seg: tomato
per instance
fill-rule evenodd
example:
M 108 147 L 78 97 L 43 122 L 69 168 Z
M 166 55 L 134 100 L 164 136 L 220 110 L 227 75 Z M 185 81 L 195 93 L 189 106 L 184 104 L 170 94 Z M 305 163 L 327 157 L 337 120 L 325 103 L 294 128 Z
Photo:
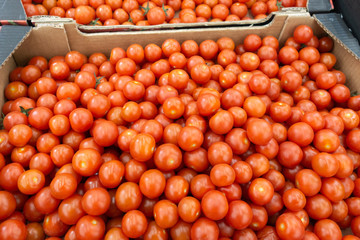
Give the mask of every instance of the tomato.
M 263 155 L 259 153 L 253 153 L 255 154 L 251 154 L 248 158 L 247 156 L 246 163 L 247 163 L 251 166 L 252 170 L 252 175 L 255 177 L 259 177 L 264 174 L 268 172 L 270 167 L 269 160 Z
M 161 170 L 163 171 L 167 171 L 174 170 L 180 166 L 182 159 L 182 154 L 180 150 L 176 145 L 169 143 L 168 144 L 164 144 L 157 148 L 155 153 L 154 156 L 154 162 L 157 167 Z M 168 160 L 171 159 L 171 161 Z
M 174 226 L 178 220 L 178 216 L 177 207 L 175 204 L 168 200 L 159 200 L 154 206 L 154 218 L 157 225 L 165 229 L 165 228 L 169 228 Z
M 319 192 L 321 188 L 321 180 L 318 174 L 312 170 L 308 169 L 303 169 L 298 172 L 295 177 L 295 184 L 297 188 L 301 190 L 304 194 L 306 196 L 313 196 Z
M 124 175 L 125 168 L 123 163 L 117 160 L 111 160 L 102 164 L 99 170 L 99 177 L 101 182 L 105 187 L 112 188 L 117 187 L 120 183 Z
M 30 239 L 43 239 L 45 238 L 45 234 L 40 223 L 35 223 L 35 222 L 33 223 L 29 223 L 26 225 L 27 231 L 27 238 Z
M 240 64 L 241 68 L 247 71 L 252 71 L 257 69 L 260 64 L 260 58 L 255 54 L 251 52 L 245 52 L 245 53 L 241 55 L 240 60 Z
M 347 134 L 346 139 L 346 143 L 349 148 L 356 152 L 359 152 L 359 149 L 357 143 L 357 137 L 360 133 L 360 131 L 355 129 L 353 130 L 352 130 Z
M 186 152 L 184 155 L 183 159 L 185 166 L 186 166 L 193 169 L 198 172 L 201 172 L 207 169 L 209 165 L 209 163 L 206 150 L 202 148 L 200 148 L 198 149 L 190 152 Z
M 327 198 L 320 194 L 318 194 L 307 199 L 307 203 L 306 204 L 305 209 L 311 218 L 319 220 L 319 219 L 323 219 L 327 218 L 331 215 L 332 211 L 332 207 L 331 203 Z
M 337 134 L 330 130 L 319 130 L 315 135 L 314 140 L 314 144 L 317 149 L 321 151 L 328 152 L 332 152 L 336 150 L 339 146 L 339 139 Z
M 72 225 L 76 224 L 81 217 L 85 215 L 85 213 L 81 206 L 81 201 L 82 197 L 77 194 L 75 194 L 70 197 L 62 201 L 59 207 L 58 213 L 59 213 L 60 220 L 66 224 L 71 225 Z
M 87 24 L 88 24 L 95 19 L 95 11 L 92 7 L 88 6 L 78 6 L 77 8 L 76 6 L 74 18 L 75 19 L 77 23 L 86 25 Z
M 184 150 L 188 151 L 192 151 L 197 149 L 202 145 L 203 141 L 204 138 L 202 133 L 198 128 L 190 126 L 185 126 L 187 127 L 182 128 L 178 136 L 178 143 L 180 147 Z
M 230 146 L 226 143 L 222 142 L 216 142 L 212 144 L 208 150 L 208 158 L 209 162 L 211 165 L 215 165 L 221 163 L 231 164 L 230 163 L 232 159 L 232 150 Z
M 53 179 L 50 184 L 51 192 L 52 196 L 58 199 L 65 199 L 69 197 L 76 191 L 77 185 L 77 180 L 72 174 L 68 173 L 59 173 L 61 174 L 56 174 L 56 175 Z
M 274 189 L 270 181 L 267 180 L 263 178 L 258 178 L 251 182 L 251 183 L 249 187 L 248 194 L 251 200 L 256 204 L 260 205 L 264 205 L 270 202 L 272 198 L 274 193 Z
M 302 160 L 303 156 L 303 152 L 300 147 L 296 144 L 293 142 L 287 141 L 280 144 L 279 147 L 278 159 L 279 163 L 285 167 L 289 168 L 293 168 L 297 166 Z
M 204 116 L 209 116 L 220 108 L 220 99 L 215 96 L 215 95 L 207 93 L 200 95 L 197 100 L 197 106 L 200 114 Z
M 159 7 L 152 7 L 148 12 L 146 16 L 150 25 L 156 25 L 164 23 L 166 18 L 166 15 L 163 9 Z
M 299 211 L 305 207 L 306 201 L 305 195 L 299 190 L 294 188 L 286 191 L 285 191 L 282 197 L 284 204 L 290 211 Z
M 6 191 L 0 191 L 1 201 L 0 218 L 2 220 L 6 219 L 15 211 L 16 205 L 16 201 L 13 195 L 10 193 Z
M 57 237 L 65 235 L 69 227 L 69 226 L 63 223 L 60 219 L 57 211 L 45 216 L 43 226 L 44 231 L 46 235 L 53 237 Z
M 179 216 L 183 221 L 191 223 L 195 221 L 199 216 L 201 211 L 201 207 L 200 203 L 196 198 L 192 197 L 185 197 L 181 199 L 178 205 L 178 212 Z
M 295 216 L 294 214 L 289 213 L 285 213 L 281 215 L 280 215 L 278 219 L 276 221 L 276 231 L 279 236 L 280 237 L 286 239 L 290 238 L 293 239 L 303 239 L 303 238 L 305 234 L 305 228 L 303 224 L 301 223 L 300 219 Z
M 79 174 L 83 176 L 90 176 L 97 172 L 100 167 L 102 163 L 101 155 L 98 151 L 91 149 L 81 149 L 75 153 L 72 160 L 72 165 L 75 171 Z
M 266 110 L 266 106 L 264 102 L 257 96 L 250 96 L 245 99 L 243 106 L 244 109 L 250 117 L 255 117 L 259 118 L 263 116 L 265 114 Z
M 60 204 L 60 200 L 52 196 L 50 187 L 46 187 L 42 189 L 35 195 L 34 201 L 34 205 L 37 210 L 39 213 L 44 214 L 49 214 L 55 211 L 59 205 Z
M 252 121 L 248 122 L 247 127 L 246 129 L 249 140 L 253 143 L 259 145 L 265 145 L 272 139 L 273 135 L 272 128 L 270 124 L 267 121 L 260 119 L 253 118 Z
M 27 236 L 27 232 L 26 225 L 22 222 L 18 220 L 10 219 L 1 223 L 0 226 L 1 231 L 0 232 L 0 239 L 8 239 L 21 240 L 26 239 Z
M 20 191 L 21 192 L 28 195 L 34 194 L 38 192 L 45 184 L 45 177 L 43 173 L 38 170 L 34 169 L 30 169 L 22 173 L 18 178 L 18 187 Z
M 165 183 L 166 181 L 164 176 L 163 173 L 156 169 L 152 169 L 145 172 L 141 176 L 139 184 L 141 192 L 147 197 L 152 199 L 160 196 L 163 192 L 165 188 Z
M 211 181 L 212 181 L 214 185 L 219 187 L 231 185 L 235 180 L 235 172 L 233 168 L 230 165 L 226 164 L 216 164 L 211 170 L 210 175 Z
M 92 214 L 90 215 L 96 216 L 104 214 L 109 209 L 110 205 L 110 196 L 108 192 L 105 189 L 101 188 L 95 188 L 88 190 L 83 196 L 81 203 L 83 210 L 88 214 Z
M 120 185 L 116 192 L 115 198 L 116 204 L 116 205 L 121 211 L 126 212 L 130 211 L 131 210 L 135 210 L 139 207 L 142 200 L 142 194 L 139 187 L 136 183 L 127 182 Z
M 236 200 L 231 202 L 230 203 L 228 212 L 226 216 L 226 220 L 230 225 L 231 226 L 238 230 L 240 230 L 244 229 L 248 226 L 249 226 L 252 220 L 253 216 L 253 215 L 252 211 L 250 207 L 246 202 L 240 200 Z
M 219 233 L 219 229 L 217 225 L 214 221 L 210 220 L 207 218 L 200 218 L 192 225 L 191 230 L 191 239 L 218 239 Z
M 131 238 L 135 238 L 139 237 L 145 233 L 148 226 L 148 222 L 143 213 L 137 210 L 131 210 L 125 214 L 122 220 L 122 228 L 123 232 L 127 237 Z
M 333 221 L 328 219 L 324 219 L 317 222 L 314 227 L 314 232 L 319 238 L 320 239 L 326 239 L 331 236 L 331 238 L 336 239 L 342 239 L 342 234 L 340 229 L 338 225 Z
M 358 226 L 359 221 L 359 217 L 355 217 L 355 218 L 351 220 L 351 228 L 353 233 L 357 236 L 359 236 L 359 232 L 360 234 Z
M 204 194 L 204 195 L 201 201 L 202 212 L 204 213 L 207 218 L 214 220 L 219 220 L 226 216 L 226 215 L 228 211 L 228 204 L 227 200 L 225 196 L 222 192 L 215 190 L 211 190 Z M 216 202 L 218 207 L 213 209 L 212 205 Z
M 305 43 L 309 41 L 313 36 L 313 32 L 311 28 L 309 26 L 305 25 L 300 25 L 296 27 L 293 34 L 294 36 L 295 41 L 297 41 L 299 43 Z
M 284 64 L 290 64 L 299 58 L 299 53 L 295 47 L 289 46 L 285 46 L 281 48 L 278 54 L 280 62 Z
M 165 100 L 162 106 L 163 106 L 164 115 L 171 119 L 176 119 L 180 118 L 183 114 L 185 109 L 185 105 L 183 103 L 180 98 L 176 97 L 170 97 Z
M 339 168 L 339 161 L 330 154 L 326 153 L 320 153 L 316 155 L 315 155 L 312 160 L 312 166 L 313 170 L 321 176 L 324 177 L 329 177 L 333 176 L 337 173 Z
M 10 191 L 14 191 L 18 190 L 18 180 L 20 176 L 24 171 L 24 168 L 18 163 L 10 163 L 3 167 L 0 172 L 0 180 L 1 178 L 0 184 L 3 189 Z
M 103 220 L 99 217 L 87 215 L 85 215 L 79 219 L 75 226 L 75 231 L 76 239 L 90 239 L 88 238 L 95 239 L 102 239 L 105 233 L 105 224 Z
M 9 83 L 5 88 L 5 97 L 9 100 L 14 100 L 21 97 L 26 97 L 27 95 L 28 88 L 26 84 L 18 81 L 16 81 Z
M 189 184 L 184 177 L 180 176 L 173 176 L 168 179 L 167 180 L 166 186 L 164 191 L 166 198 L 170 200 L 175 203 L 179 203 L 184 197 L 186 197 L 189 191 Z
M 32 137 L 32 133 L 31 128 L 24 124 L 19 124 L 14 126 L 9 130 L 8 137 L 9 143 L 15 146 L 20 147 L 26 145 L 31 138 Z
M 321 192 L 326 197 L 333 202 L 338 202 L 342 200 L 345 196 L 345 190 L 344 186 L 341 182 L 341 181 L 336 178 L 326 178 L 328 179 L 323 179 L 322 183 Z

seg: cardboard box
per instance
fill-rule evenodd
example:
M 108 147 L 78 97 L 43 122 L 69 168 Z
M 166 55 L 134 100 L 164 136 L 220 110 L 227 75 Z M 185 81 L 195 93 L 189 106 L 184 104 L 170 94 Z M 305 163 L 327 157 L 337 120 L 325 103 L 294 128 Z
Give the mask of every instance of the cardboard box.
M 0 32 L 0 41 L 4 43 L 10 43 L 7 48 L 4 47 L 0 49 L 1 64 L 0 69 L 0 108 L 4 103 L 4 89 L 8 81 L 9 74 L 15 67 L 24 65 L 33 57 L 39 55 L 49 58 L 58 55 L 64 55 L 69 51 L 74 50 L 79 51 L 87 55 L 96 52 L 101 52 L 109 56 L 111 49 L 115 47 L 121 47 L 125 49 L 131 44 L 136 43 L 146 46 L 149 42 L 161 45 L 164 40 L 169 38 L 173 38 L 181 42 L 185 40 L 192 39 L 199 43 L 207 39 L 211 39 L 216 40 L 221 37 L 231 37 L 237 44 L 241 43 L 248 34 L 257 34 L 263 37 L 270 35 L 277 37 L 281 45 L 291 36 L 297 25 L 304 24 L 310 25 L 318 37 L 329 35 L 334 39 L 334 47 L 333 52 L 336 56 L 338 60 L 335 68 L 345 72 L 347 79 L 347 84 L 353 92 L 356 90 L 360 91 L 360 82 L 357 80 L 360 75 L 360 53 L 358 48 L 356 52 L 346 46 L 343 41 L 343 37 L 348 38 L 347 30 L 343 28 L 343 24 L 337 24 L 339 20 L 340 16 L 336 14 L 315 14 L 312 16 L 306 12 L 277 12 L 270 21 L 263 25 L 245 26 L 237 26 L 206 28 L 181 29 L 154 31 L 130 32 L 112 32 L 86 33 L 79 31 L 75 22 L 38 23 L 36 27 L 20 26 L 3 26 Z M 351 234 L 351 230 L 345 230 L 346 234 Z

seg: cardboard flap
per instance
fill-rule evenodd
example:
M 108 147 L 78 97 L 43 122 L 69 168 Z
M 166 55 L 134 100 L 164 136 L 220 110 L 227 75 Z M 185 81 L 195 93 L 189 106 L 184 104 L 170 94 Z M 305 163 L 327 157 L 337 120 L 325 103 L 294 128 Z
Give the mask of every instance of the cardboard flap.
M 359 43 L 355 37 L 354 37 L 349 29 L 341 17 L 340 14 L 333 13 L 330 13 L 326 14 L 315 14 L 314 16 L 317 21 L 325 28 L 326 28 L 329 35 L 332 35 L 337 39 L 350 51 L 359 59 L 360 59 L 360 47 Z
M 69 43 L 71 50 L 79 51 L 87 55 L 96 52 L 102 52 L 109 55 L 112 48 L 117 47 L 127 48 L 130 44 L 137 43 L 144 47 L 149 43 L 154 43 L 160 45 L 167 39 L 173 38 L 181 42 L 189 39 L 193 39 L 199 43 L 207 39 L 218 39 L 222 37 L 230 37 L 237 43 L 241 43 L 248 34 L 256 33 L 263 37 L 270 35 L 277 37 L 279 36 L 283 25 L 289 14 L 275 14 L 272 20 L 268 23 L 264 25 L 255 25 L 250 28 L 238 26 L 230 27 L 224 27 L 184 29 L 179 29 L 155 31 L 153 30 L 139 32 L 135 31 L 98 33 L 85 33 L 80 31 L 75 23 L 68 23 L 64 24 L 69 39 Z
M 331 1 L 332 0 L 308 0 L 307 7 L 307 8 L 310 13 L 314 13 L 329 12 L 334 9 L 333 8 Z
M 26 20 L 27 18 L 24 9 L 20 0 L 0 0 L 0 21 L 5 20 L 14 20 L 12 21 L 21 20 Z
M 51 26 L 52 24 L 54 25 L 63 23 L 68 22 L 74 22 L 74 20 L 70 18 L 61 18 L 57 16 L 45 15 L 38 15 L 40 16 L 35 16 L 31 17 L 31 21 L 34 26 L 47 25 Z
M 136 31 L 134 32 L 153 30 L 151 31 L 168 30 L 186 29 L 195 28 L 216 28 L 225 27 L 223 28 L 232 27 L 249 27 L 265 25 L 272 21 L 273 17 L 277 15 L 290 14 L 295 12 L 300 14 L 306 12 L 306 8 L 293 7 L 289 8 L 284 8 L 280 11 L 269 14 L 266 18 L 262 19 L 255 19 L 236 21 L 210 22 L 184 23 L 169 24 L 151 25 L 147 26 L 127 25 L 103 26 L 78 25 L 79 31 L 86 33 L 112 32 Z
M 13 55 L 15 60 L 17 64 L 21 66 L 25 64 L 29 61 L 31 57 L 38 56 L 38 55 L 43 56 L 48 59 L 54 56 L 59 55 L 65 55 L 70 49 L 68 43 L 68 39 L 63 25 L 57 27 L 51 26 L 33 27 L 30 34 L 25 38 L 24 37 L 23 43 L 19 48 Z
M 18 45 L 22 42 L 23 38 L 31 31 L 31 27 L 29 26 L 16 26 L 6 25 L 1 27 L 0 36 L 0 42 L 7 45 L 4 47 L 0 48 L 0 59 L 1 65 L 3 65 L 10 55 L 16 50 Z
M 83 32 L 87 33 L 98 32 L 108 32 L 131 31 L 137 31 L 135 32 L 150 30 L 171 30 L 191 28 L 214 27 L 223 27 L 240 26 L 244 26 L 260 25 L 265 23 L 272 18 L 272 13 L 263 19 L 254 19 L 237 21 L 215 22 L 207 22 L 185 23 L 168 24 L 150 25 L 146 26 L 128 25 L 103 26 L 101 26 L 78 25 L 78 29 Z

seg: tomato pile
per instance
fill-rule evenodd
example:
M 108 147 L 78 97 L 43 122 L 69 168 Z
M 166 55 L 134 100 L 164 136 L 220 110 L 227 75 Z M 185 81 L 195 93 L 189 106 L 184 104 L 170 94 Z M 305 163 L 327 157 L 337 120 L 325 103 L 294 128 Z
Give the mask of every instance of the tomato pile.
M 282 7 L 306 7 L 307 0 L 226 0 L 127 0 L 22 0 L 26 14 L 30 17 L 36 15 L 49 15 L 61 17 L 74 18 L 78 24 L 102 25 L 106 26 L 115 25 L 137 25 L 141 26 L 162 24 L 165 23 L 183 23 L 233 21 L 247 20 L 252 18 L 257 19 L 265 18 L 272 12 L 277 11 Z
M 296 240 L 313 239 L 355 240 L 360 238 L 360 137 L 359 122 L 360 96 L 351 96 L 344 73 L 333 68 L 337 60 L 331 52 L 334 42 L 328 37 L 317 38 L 310 27 L 300 24 L 282 48 L 274 36 L 260 37 L 254 34 L 249 35 L 238 46 L 231 38 L 223 37 L 216 41 L 206 40 L 199 44 L 192 40 L 181 42 L 169 38 L 160 46 L 131 44 L 127 49 L 113 48 L 109 59 L 103 53 L 95 53 L 88 57 L 76 51 L 69 52 L 64 56 L 55 56 L 49 60 L 41 56 L 34 56 L 25 67 L 16 67 L 9 75 L 10 82 L 5 89 L 6 102 L 2 108 L 3 116 L 0 135 L 0 239 L 48 239 L 127 239 L 131 238 L 154 239 L 288 239 Z M 341 237 L 343 228 L 351 228 L 354 235 Z

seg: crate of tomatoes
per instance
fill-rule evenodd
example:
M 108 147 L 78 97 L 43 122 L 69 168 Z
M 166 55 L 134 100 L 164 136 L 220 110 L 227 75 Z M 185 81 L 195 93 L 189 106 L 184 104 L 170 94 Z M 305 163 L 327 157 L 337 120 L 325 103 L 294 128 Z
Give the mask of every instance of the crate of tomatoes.
M 331 8 L 329 0 L 283 0 L 241 0 L 237 1 L 227 0 L 156 0 L 151 1 L 147 0 L 20 0 L 3 0 L 4 2 L 0 10 L 0 20 L 2 24 L 25 23 L 28 19 L 28 23 L 35 25 L 38 21 L 51 23 L 55 19 L 58 21 L 67 21 L 71 20 L 79 24 L 79 28 L 85 31 L 117 31 L 154 29 L 188 28 L 193 27 L 260 24 L 271 18 L 273 12 L 280 11 L 308 11 L 312 13 L 317 12 L 329 12 Z
M 355 240 L 360 238 L 360 139 L 359 120 L 360 100 L 359 91 L 360 62 L 358 57 L 339 40 L 338 36 L 329 31 L 331 27 L 308 13 L 277 13 L 270 23 L 262 26 L 172 30 L 133 32 L 81 33 L 73 22 L 52 25 L 42 24 L 32 28 L 23 26 L 2 26 L 0 39 L 5 39 L 10 30 L 22 37 L 0 68 L 0 103 L 2 111 L 0 137 L 0 239 L 24 240 L 29 239 L 67 240 L 136 239 L 287 239 Z

